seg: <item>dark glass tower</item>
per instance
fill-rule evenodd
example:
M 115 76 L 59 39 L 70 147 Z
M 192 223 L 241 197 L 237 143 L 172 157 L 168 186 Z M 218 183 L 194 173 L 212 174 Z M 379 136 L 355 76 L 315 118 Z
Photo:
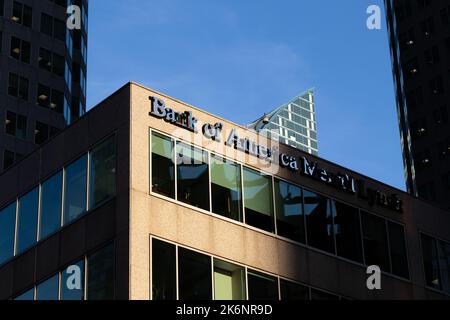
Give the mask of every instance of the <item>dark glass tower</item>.
M 406 180 L 408 191 L 412 194 L 450 210 L 450 126 L 448 116 L 450 104 L 450 0 L 385 0 L 388 27 L 400 130 Z
M 87 24 L 88 0 L 0 0 L 0 164 L 0 172 L 8 168 L 18 160 L 43 143 L 63 128 L 85 113 L 86 105 Z M 68 16 L 66 12 L 69 5 L 77 5 L 81 10 L 81 30 L 69 30 L 66 26 Z

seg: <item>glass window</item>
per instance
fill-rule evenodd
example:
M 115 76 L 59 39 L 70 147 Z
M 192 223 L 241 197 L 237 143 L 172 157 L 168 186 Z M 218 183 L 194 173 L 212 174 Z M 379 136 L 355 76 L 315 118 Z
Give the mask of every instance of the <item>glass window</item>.
M 175 245 L 170 244 L 154 239 L 152 241 L 152 300 L 176 300 L 176 249 Z
M 16 201 L 4 209 L 0 210 L 0 265 L 7 261 L 9 259 L 13 257 L 14 253 L 14 238 L 15 234 L 16 212 Z
M 306 221 L 308 245 L 330 253 L 335 253 L 334 245 L 333 224 L 333 215 L 335 214 L 336 210 L 334 201 L 315 193 L 305 190 L 304 191 L 304 209 Z
M 177 196 L 179 201 L 198 207 L 205 210 L 209 210 L 209 181 L 208 158 L 207 152 L 183 143 L 177 143 Z
M 450 292 L 450 244 L 443 241 L 438 241 L 438 245 L 439 255 L 440 262 L 439 265 L 441 273 L 441 277 L 442 289 L 447 292 Z
M 246 300 L 245 277 L 245 268 L 223 261 L 214 258 L 214 286 L 215 300 Z
M 339 300 L 339 297 L 336 295 L 319 290 L 315 289 L 311 289 L 311 300 Z
M 362 224 L 363 232 L 364 252 L 366 265 L 378 265 L 383 271 L 390 272 L 390 265 L 385 221 L 380 218 L 362 211 Z
M 84 260 L 80 261 L 67 267 L 61 274 L 61 300 L 84 300 L 84 281 L 85 277 L 84 264 Z
M 270 232 L 274 232 L 273 202 L 272 185 L 271 177 L 257 172 L 248 168 L 244 168 L 244 193 L 245 215 L 245 222 L 250 225 Z
M 36 300 L 40 300 L 55 301 L 59 299 L 59 275 L 56 275 L 51 278 L 43 282 L 36 287 Z
M 392 222 L 388 222 L 389 242 L 390 246 L 390 250 L 392 265 L 392 273 L 398 276 L 409 279 L 409 272 L 407 256 L 406 249 L 404 229 L 403 226 Z
M 151 142 L 152 144 L 152 191 L 174 199 L 175 197 L 175 168 L 173 159 L 174 157 L 174 143 L 171 139 L 154 132 L 152 132 Z
M 62 172 L 59 172 L 44 182 L 41 186 L 41 199 L 40 222 L 40 234 L 39 238 L 43 239 L 50 235 L 60 228 L 61 224 L 62 195 Z
M 19 301 L 30 301 L 34 300 L 34 288 L 31 289 L 20 295 L 15 298 L 14 299 L 14 300 Z
M 212 211 L 215 213 L 237 221 L 243 221 L 242 212 L 241 174 L 240 165 L 234 163 L 215 155 L 212 155 L 211 160 L 211 182 L 212 204 Z
M 208 256 L 182 248 L 179 248 L 178 264 L 179 264 L 178 274 L 179 280 L 179 300 L 212 300 L 212 291 L 211 258 Z
M 39 64 L 39 68 L 46 70 L 50 72 L 51 72 L 52 68 L 52 55 L 50 51 L 40 47 L 38 60 Z
M 421 241 L 423 257 L 425 275 L 426 285 L 433 288 L 440 289 L 441 287 L 441 281 L 439 271 L 439 260 L 438 256 L 436 240 L 426 235 L 422 234 L 421 237 Z
M 88 257 L 88 269 L 87 294 L 89 300 L 110 300 L 114 299 L 115 293 L 115 262 L 114 245 L 110 244 L 99 251 Z
M 40 31 L 45 34 L 49 36 L 52 36 L 53 34 L 53 19 L 51 16 L 44 13 L 41 13 L 41 27 Z
M 115 195 L 116 189 L 116 140 L 114 135 L 93 149 L 90 154 L 90 208 L 93 208 Z
M 275 181 L 275 198 L 277 222 L 277 233 L 281 236 L 300 242 L 305 243 L 305 235 L 304 218 L 302 204 L 303 201 L 302 196 L 302 191 L 299 187 L 277 179 Z
M 39 83 L 37 89 L 37 104 L 40 106 L 45 107 L 49 107 L 50 103 L 50 100 L 51 92 L 50 88 L 46 86 Z
M 337 254 L 342 257 L 358 262 L 363 263 L 363 255 L 362 246 L 361 229 L 359 211 L 358 209 L 336 201 L 335 200 L 336 212 L 334 219 L 334 228 L 336 240 Z
M 16 254 L 20 254 L 26 249 L 32 246 L 37 240 L 37 230 L 38 208 L 38 197 L 39 195 L 38 188 L 35 188 L 27 194 L 19 199 L 18 208 L 17 228 L 16 245 Z
M 70 165 L 65 170 L 65 189 L 64 196 L 65 194 L 64 209 L 64 224 L 67 224 L 79 217 L 86 211 L 86 199 L 87 177 L 87 156 L 85 155 Z
M 284 280 L 280 280 L 280 288 L 281 300 L 302 301 L 310 300 L 309 299 L 309 288 L 303 285 L 302 285 L 292 282 Z
M 248 300 L 279 300 L 278 289 L 278 282 L 276 278 L 271 276 L 266 275 L 258 272 L 252 271 L 248 271 Z

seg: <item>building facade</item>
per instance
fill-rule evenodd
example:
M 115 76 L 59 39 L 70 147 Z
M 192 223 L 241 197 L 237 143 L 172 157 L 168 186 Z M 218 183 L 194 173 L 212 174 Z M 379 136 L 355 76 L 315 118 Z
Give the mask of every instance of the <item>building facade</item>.
M 87 23 L 88 0 L 0 0 L 0 124 L 0 172 L 35 149 L 66 126 L 84 114 L 86 109 Z M 81 10 L 81 29 L 70 30 L 65 26 L 68 16 L 66 12 L 69 5 L 77 5 Z
M 402 0 L 385 0 L 386 9 L 395 87 L 397 102 L 397 106 L 407 188 L 410 193 L 439 205 L 446 209 L 450 209 L 450 200 L 448 196 L 450 189 L 450 164 L 449 159 L 450 151 L 449 102 L 450 80 L 449 74 L 450 66 L 450 0 L 420 0 L 416 1 Z
M 289 102 L 263 116 L 254 122 L 248 125 L 248 128 L 256 131 L 260 134 L 266 135 L 270 138 L 317 156 L 318 154 L 318 148 L 317 127 L 315 110 L 314 93 L 311 89 L 293 99 Z
M 0 299 L 130 299 L 135 300 L 190 299 L 295 299 L 448 299 L 450 292 L 450 245 L 449 216 L 446 211 L 372 179 L 261 135 L 255 132 L 163 94 L 134 83 L 128 83 L 67 128 L 0 175 Z M 366 268 L 376 264 L 381 270 L 382 290 L 368 290 Z

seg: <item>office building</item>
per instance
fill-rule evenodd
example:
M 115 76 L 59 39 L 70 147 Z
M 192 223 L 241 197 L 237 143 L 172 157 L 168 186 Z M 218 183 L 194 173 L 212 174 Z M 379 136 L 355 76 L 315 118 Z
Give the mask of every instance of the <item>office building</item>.
M 248 125 L 248 128 L 256 131 L 261 135 L 266 135 L 271 138 L 314 155 L 318 155 L 317 125 L 316 120 L 314 98 L 314 92 L 310 90 L 292 99 L 293 100 L 281 106 Z
M 410 193 L 440 206 L 446 209 L 450 209 L 450 199 L 448 195 L 450 191 L 450 141 L 449 106 L 450 78 L 450 0 L 386 0 L 385 3 L 393 69 L 399 123 L 407 188 Z
M 0 0 L 0 168 L 0 172 L 8 168 L 15 162 L 34 150 L 69 124 L 84 114 L 86 109 L 86 73 L 87 51 L 87 22 L 88 0 Z M 81 7 L 81 30 L 70 30 L 66 27 L 67 13 L 67 6 L 72 4 Z
M 0 175 L 0 299 L 181 299 L 273 299 L 448 299 L 450 292 L 450 237 L 448 212 L 368 177 L 260 135 L 255 132 L 163 94 L 134 83 L 128 83 L 68 127 Z M 366 269 L 372 264 L 381 268 L 381 290 L 368 290 Z

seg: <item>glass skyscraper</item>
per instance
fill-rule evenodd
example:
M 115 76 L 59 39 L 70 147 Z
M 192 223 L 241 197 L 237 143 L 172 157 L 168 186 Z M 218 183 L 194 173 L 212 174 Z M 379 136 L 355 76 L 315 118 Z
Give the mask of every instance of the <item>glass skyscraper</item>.
M 270 137 L 281 142 L 314 155 L 318 155 L 318 147 L 317 130 L 314 100 L 314 94 L 313 90 L 308 90 L 293 99 L 289 102 L 281 106 L 248 125 L 248 128 L 256 131 L 262 134 L 266 133 Z

